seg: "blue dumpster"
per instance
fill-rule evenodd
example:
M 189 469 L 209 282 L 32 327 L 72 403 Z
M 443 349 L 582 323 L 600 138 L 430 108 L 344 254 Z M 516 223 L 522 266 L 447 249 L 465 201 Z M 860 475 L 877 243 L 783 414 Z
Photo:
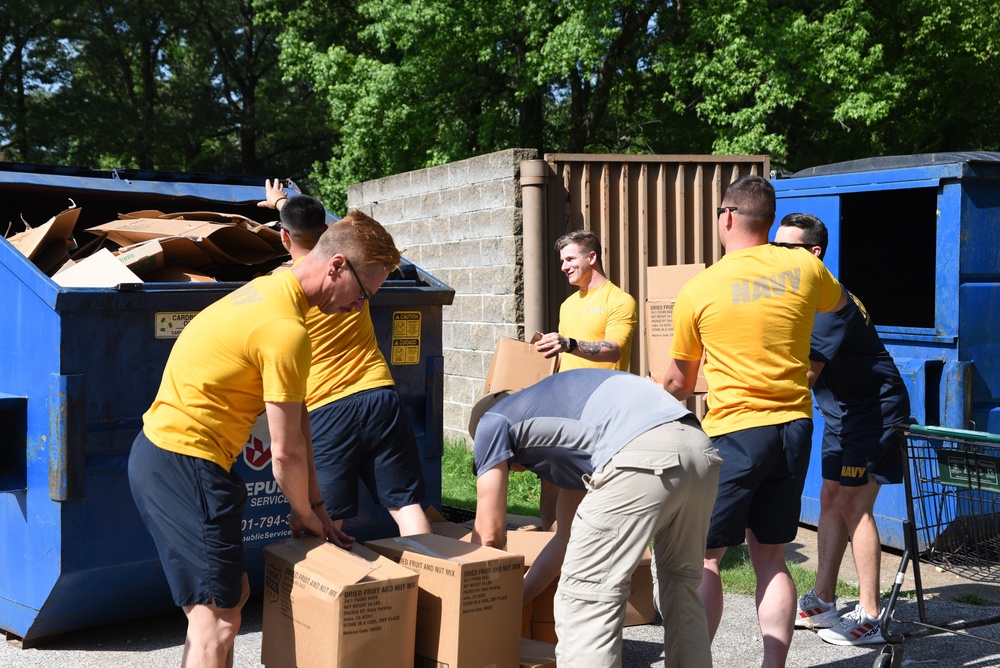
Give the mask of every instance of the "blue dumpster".
M 915 418 L 920 424 L 1000 433 L 1000 160 L 1000 153 L 969 152 L 880 157 L 816 167 L 775 179 L 778 220 L 792 212 L 805 212 L 818 216 L 829 227 L 830 241 L 825 263 L 866 306 L 907 385 Z M 903 549 L 901 521 L 907 518 L 905 495 L 901 485 L 884 487 L 874 509 L 883 544 Z M 823 420 L 818 417 L 814 439 L 815 446 L 803 498 L 801 521 L 815 525 L 819 519 L 821 479 L 819 454 Z
M 145 411 L 151 403 L 178 328 L 165 334 L 155 324 L 166 319 L 181 322 L 237 287 L 241 282 L 129 284 L 113 289 L 61 288 L 4 239 L 0 243 L 0 627 L 27 647 L 58 633 L 174 609 L 153 544 L 134 506 L 127 481 L 127 457 Z M 120 212 L 155 209 L 165 212 L 212 210 L 239 214 L 265 222 L 275 214 L 255 207 L 262 194 L 263 179 L 153 172 L 104 172 L 0 163 L 0 220 L 43 222 L 67 206 L 69 197 L 82 209 L 75 231 L 78 241 L 87 241 L 83 229 L 115 219 Z M 442 434 L 442 389 L 441 310 L 453 300 L 453 290 L 405 261 L 370 302 L 376 333 L 417 436 L 426 484 L 425 504 L 440 505 Z M 290 509 L 272 479 L 266 434 L 255 430 L 236 465 L 249 493 L 244 533 L 252 590 L 261 591 L 264 544 L 289 535 L 284 519 Z M 385 510 L 375 506 L 362 486 L 359 517 L 345 525 L 362 540 L 396 534 L 396 527 Z

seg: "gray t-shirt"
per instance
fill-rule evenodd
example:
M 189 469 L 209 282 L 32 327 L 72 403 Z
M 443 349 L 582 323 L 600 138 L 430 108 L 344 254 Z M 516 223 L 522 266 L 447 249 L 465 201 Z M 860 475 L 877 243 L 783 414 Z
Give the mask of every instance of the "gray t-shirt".
M 582 477 L 602 468 L 627 444 L 646 431 L 681 418 L 691 413 L 660 386 L 647 379 L 629 373 L 602 369 L 575 369 L 553 375 L 534 385 L 504 398 L 482 417 L 477 427 L 474 443 L 474 471 L 477 476 L 504 461 L 512 460 L 561 488 L 584 490 Z

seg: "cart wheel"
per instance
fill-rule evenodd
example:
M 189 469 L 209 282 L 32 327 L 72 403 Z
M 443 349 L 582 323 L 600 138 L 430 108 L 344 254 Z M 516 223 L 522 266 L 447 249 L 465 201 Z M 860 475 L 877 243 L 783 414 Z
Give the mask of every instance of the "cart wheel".
M 903 652 L 902 645 L 885 645 L 876 658 L 873 664 L 873 668 L 897 668 L 902 666 Z

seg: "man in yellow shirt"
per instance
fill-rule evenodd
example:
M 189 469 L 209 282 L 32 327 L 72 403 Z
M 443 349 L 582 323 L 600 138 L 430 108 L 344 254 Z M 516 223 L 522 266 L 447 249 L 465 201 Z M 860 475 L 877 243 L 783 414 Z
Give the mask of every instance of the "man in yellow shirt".
M 155 401 L 143 417 L 143 428 L 133 444 L 129 460 L 129 483 L 143 522 L 153 536 L 175 603 L 183 608 L 188 620 L 183 666 L 218 668 L 228 664 L 241 620 L 241 608 L 250 593 L 243 556 L 242 533 L 246 488 L 231 467 L 242 449 L 260 412 L 267 412 L 274 477 L 292 510 L 288 520 L 294 536 L 313 534 L 345 547 L 352 541 L 336 529 L 324 508 L 314 468 L 308 417 L 303 408 L 312 351 L 304 319 L 312 306 L 330 315 L 361 309 L 364 298 L 377 290 L 401 259 L 390 234 L 378 223 L 365 215 L 351 221 L 325 230 L 312 254 L 288 271 L 256 279 L 214 303 L 193 318 L 173 345 Z
M 579 368 L 603 368 L 628 371 L 632 339 L 637 320 L 636 301 L 606 278 L 602 264 L 600 242 L 593 232 L 581 230 L 565 234 L 556 241 L 556 248 L 560 255 L 562 269 L 571 285 L 580 289 L 564 301 L 560 308 L 559 331 L 546 334 L 535 343 L 536 350 L 548 357 L 560 355 L 560 370 Z
M 561 269 L 571 284 L 580 289 L 561 304 L 558 332 L 545 334 L 534 346 L 548 358 L 560 355 L 559 371 L 581 368 L 600 368 L 628 371 L 632 340 L 637 320 L 637 307 L 634 298 L 607 279 L 602 263 L 600 241 L 592 231 L 578 230 L 564 235 L 556 241 L 555 248 L 560 253 Z M 549 530 L 554 522 L 559 488 L 545 480 L 541 480 L 540 515 L 542 529 Z
M 693 392 L 703 351 L 705 355 L 704 374 L 709 386 L 708 411 L 702 425 L 717 447 L 723 460 L 718 494 L 709 531 L 701 592 L 713 638 L 721 620 L 723 603 L 719 565 L 727 548 L 747 542 L 757 582 L 757 613 L 763 637 L 764 667 L 784 666 L 792 636 L 797 599 L 796 590 L 784 560 L 784 547 L 796 535 L 803 486 L 810 456 L 812 428 L 812 400 L 808 380 L 810 339 L 815 313 L 840 310 L 847 298 L 836 279 L 815 256 L 767 244 L 767 235 L 775 216 L 774 186 L 760 176 L 742 177 L 730 185 L 717 212 L 720 238 L 727 255 L 689 281 L 680 291 L 673 311 L 674 335 L 670 353 L 673 360 L 664 378 L 664 388 L 681 401 Z
M 306 314 L 306 325 L 312 344 L 312 359 L 306 401 L 312 433 L 317 476 L 325 506 L 336 527 L 358 514 L 358 480 L 360 476 L 375 501 L 387 509 L 399 528 L 400 535 L 430 533 L 432 529 L 420 503 L 424 493 L 420 454 L 407 412 L 401 404 L 387 363 L 377 343 L 368 300 L 358 311 L 342 315 L 329 316 L 314 308 Z M 266 183 L 265 198 L 258 206 L 278 209 L 280 218 L 282 241 L 295 264 L 308 254 L 316 242 L 317 233 L 326 227 L 325 212 L 320 204 L 308 197 L 292 196 L 276 181 Z M 344 217 L 346 221 L 358 214 L 353 212 Z

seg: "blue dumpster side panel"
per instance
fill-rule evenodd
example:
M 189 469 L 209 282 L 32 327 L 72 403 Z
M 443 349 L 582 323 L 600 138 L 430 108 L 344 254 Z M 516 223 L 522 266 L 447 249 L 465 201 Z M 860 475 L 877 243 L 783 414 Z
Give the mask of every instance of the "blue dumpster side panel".
M 143 528 L 128 487 L 127 460 L 132 441 L 141 426 L 141 415 L 153 401 L 173 340 L 155 337 L 157 313 L 197 312 L 240 285 L 235 283 L 193 284 L 159 284 L 134 292 L 99 289 L 61 289 L 7 242 L 0 239 L 0 312 L 8 317 L 0 318 L 0 426 L 15 426 L 0 437 L 0 627 L 22 638 L 26 647 L 42 638 L 83 627 L 174 609 L 150 535 Z M 425 327 L 421 333 L 422 357 L 416 364 L 390 367 L 418 438 L 427 490 L 424 502 L 440 506 L 440 460 L 442 448 L 441 389 L 444 374 L 441 347 L 441 308 L 455 296 L 450 288 L 413 267 L 421 286 L 409 280 L 386 285 L 372 300 L 377 337 L 388 360 L 393 342 L 389 310 L 420 311 Z M 146 182 L 57 176 L 11 176 L 0 170 L 0 192 L 19 179 L 17 192 L 31 191 L 31 205 L 72 193 L 79 203 L 109 211 L 137 203 L 172 210 L 194 210 L 220 205 L 253 207 L 260 196 L 260 186 Z M 247 508 L 249 526 L 263 514 L 269 519 L 287 516 L 288 506 L 276 488 L 269 464 L 254 470 L 240 458 L 234 468 L 267 505 Z M 262 546 L 288 532 L 269 524 L 263 532 L 258 526 L 244 531 L 248 573 L 258 594 L 263 571 Z M 362 492 L 362 514 L 353 521 L 361 540 L 395 534 L 397 526 Z

